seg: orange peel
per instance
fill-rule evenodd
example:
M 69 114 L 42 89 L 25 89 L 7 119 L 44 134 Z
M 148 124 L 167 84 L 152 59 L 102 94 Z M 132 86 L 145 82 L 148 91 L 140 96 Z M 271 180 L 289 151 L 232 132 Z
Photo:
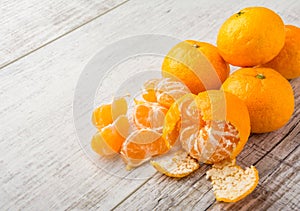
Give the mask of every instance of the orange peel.
M 173 153 L 169 154 L 171 155 L 164 156 L 155 160 L 150 161 L 151 164 L 157 171 L 170 177 L 181 178 L 187 176 L 197 170 L 200 166 L 199 162 L 188 155 L 188 153 L 184 151 L 180 150 Z
M 211 180 L 213 187 L 214 194 L 217 201 L 230 202 L 236 202 L 244 198 L 252 192 L 256 187 L 258 185 L 259 179 L 258 171 L 254 166 L 248 167 L 245 170 L 236 164 L 235 159 L 230 161 L 226 160 L 219 163 L 213 165 L 211 169 L 206 172 L 206 178 Z

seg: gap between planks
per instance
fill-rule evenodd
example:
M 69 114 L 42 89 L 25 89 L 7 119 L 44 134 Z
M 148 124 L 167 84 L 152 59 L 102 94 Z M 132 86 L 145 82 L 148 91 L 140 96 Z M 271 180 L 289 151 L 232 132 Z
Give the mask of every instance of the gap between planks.
M 79 25 L 74 27 L 74 28 L 56 37 L 34 49 L 29 51 L 21 56 L 18 57 L 6 63 L 3 64 L 5 65 L 0 66 L 0 70 L 6 67 L 23 58 L 24 58 L 29 55 L 50 44 L 67 35 L 86 25 L 99 18 L 117 8 L 120 7 L 130 1 L 131 0 L 126 0 L 118 4 L 107 10 L 94 17 Z

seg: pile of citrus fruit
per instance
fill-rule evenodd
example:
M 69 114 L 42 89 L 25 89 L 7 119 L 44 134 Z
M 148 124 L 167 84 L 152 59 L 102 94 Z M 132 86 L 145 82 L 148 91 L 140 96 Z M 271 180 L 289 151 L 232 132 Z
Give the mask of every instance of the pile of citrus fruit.
M 237 201 L 243 198 L 254 190 L 258 183 L 258 171 L 252 166 L 244 170 L 235 163 L 235 159 L 243 149 L 251 133 L 262 133 L 274 131 L 285 125 L 292 116 L 294 109 L 294 97 L 292 87 L 287 79 L 292 79 L 300 76 L 300 30 L 297 26 L 285 25 L 279 15 L 267 8 L 261 7 L 248 7 L 234 14 L 225 21 L 219 30 L 217 38 L 217 46 L 208 43 L 191 40 L 187 40 L 179 43 L 172 48 L 166 56 L 162 65 L 162 77 L 145 81 L 139 100 L 135 98 L 133 107 L 129 108 L 125 97 L 114 98 L 111 104 L 102 105 L 94 110 L 91 120 L 97 129 L 97 133 L 93 137 L 91 143 L 92 149 L 101 156 L 109 157 L 113 155 L 120 155 L 126 164 L 128 169 L 139 166 L 148 161 L 159 171 L 171 177 L 184 177 L 199 168 L 199 163 L 213 164 L 212 168 L 207 172 L 207 178 L 211 179 L 216 199 L 220 201 L 231 202 Z M 230 75 L 230 65 L 242 67 Z

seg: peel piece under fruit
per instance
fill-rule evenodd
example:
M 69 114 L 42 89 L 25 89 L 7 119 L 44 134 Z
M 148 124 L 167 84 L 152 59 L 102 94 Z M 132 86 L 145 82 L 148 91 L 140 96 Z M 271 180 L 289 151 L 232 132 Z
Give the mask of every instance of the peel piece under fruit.
M 211 169 L 206 172 L 206 178 L 211 180 L 213 187 L 214 194 L 217 201 L 230 202 L 234 202 L 238 201 L 242 199 L 251 193 L 256 187 L 258 183 L 259 179 L 258 171 L 254 166 L 248 167 L 245 170 L 236 164 L 235 159 L 230 161 L 226 160 L 219 163 L 214 164 Z
M 158 171 L 170 177 L 182 178 L 190 174 L 199 168 L 200 166 L 199 162 L 188 155 L 188 153 L 182 150 L 180 150 L 169 154 L 169 155 L 158 158 L 155 160 L 150 161 L 151 165 Z

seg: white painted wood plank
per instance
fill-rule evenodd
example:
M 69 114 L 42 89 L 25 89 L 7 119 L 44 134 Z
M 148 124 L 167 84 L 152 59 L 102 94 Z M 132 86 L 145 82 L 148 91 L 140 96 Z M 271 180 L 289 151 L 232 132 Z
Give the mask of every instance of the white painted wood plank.
M 68 1 L 58 1 L 54 0 L 46 1 L 35 0 L 25 1 L 27 0 L 13 1 L 10 0 L 6 1 L 1 1 L 0 6 L 0 68 L 7 64 L 52 41 L 86 23 L 102 15 L 126 1 L 124 0 L 96 0 L 86 1 L 82 0 Z
M 86 157 L 78 144 L 72 118 L 72 104 L 75 86 L 81 71 L 92 56 L 101 49 L 116 40 L 138 34 L 151 33 L 170 35 L 182 39 L 198 39 L 214 43 L 218 27 L 224 20 L 223 14 L 227 16 L 232 13 L 229 8 L 236 11 L 245 6 L 252 4 L 263 4 L 256 1 L 245 3 L 243 1 L 227 2 L 221 7 L 219 1 L 205 1 L 195 2 L 191 1 L 183 3 L 170 1 L 152 1 L 147 3 L 139 1 L 129 1 L 129 2 L 105 15 L 24 58 L 0 70 L 0 185 L 0 209 L 28 209 L 32 210 L 43 209 L 95 209 L 106 210 L 114 207 L 126 200 L 119 208 L 123 207 L 136 208 L 129 205 L 131 200 L 136 204 L 154 203 L 156 199 L 163 204 L 164 200 L 156 197 L 160 193 L 154 187 L 153 191 L 157 191 L 156 195 L 150 192 L 142 199 L 133 193 L 139 188 L 160 182 L 165 185 L 170 184 L 170 190 L 175 191 L 182 186 L 201 191 L 203 197 L 196 204 L 200 207 L 212 201 L 212 192 L 207 195 L 202 191 L 208 191 L 210 186 L 202 186 L 201 182 L 193 185 L 193 181 L 203 178 L 199 170 L 194 177 L 178 181 L 167 179 L 157 174 L 150 180 L 127 180 L 110 175 L 95 167 Z M 292 24 L 299 25 L 299 17 L 296 12 L 300 7 L 296 0 L 284 4 L 277 1 L 264 1 L 266 5 L 280 12 L 285 20 Z M 179 189 L 176 193 L 180 194 L 179 199 L 165 198 L 172 203 L 178 203 L 187 207 L 192 199 L 184 189 Z M 154 198 L 146 202 L 140 200 L 147 200 L 149 196 Z M 199 193 L 194 191 L 195 197 Z M 127 198 L 132 193 L 132 197 Z

